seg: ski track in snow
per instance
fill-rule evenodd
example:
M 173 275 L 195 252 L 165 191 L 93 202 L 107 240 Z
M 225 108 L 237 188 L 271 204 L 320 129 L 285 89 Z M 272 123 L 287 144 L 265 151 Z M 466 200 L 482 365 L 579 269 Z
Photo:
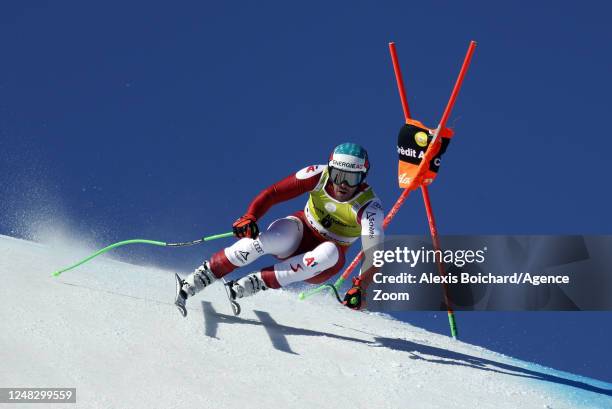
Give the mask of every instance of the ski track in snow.
M 183 320 L 174 306 L 174 272 L 128 264 L 101 257 L 53 279 L 49 273 L 77 260 L 80 254 L 0 235 L 0 254 L 2 329 L 0 333 L 0 387 L 77 387 L 77 404 L 54 404 L 52 408 L 265 408 L 278 407 L 303 408 L 333 408 L 348 405 L 352 408 L 397 408 L 414 409 L 443 408 L 553 408 L 612 408 L 612 384 L 555 370 L 502 355 L 400 322 L 382 314 L 352 312 L 324 296 L 300 302 L 294 291 L 267 291 L 242 301 L 242 316 L 234 317 L 221 284 L 216 284 L 188 301 L 189 316 Z M 40 404 L 18 404 L 18 408 L 41 408 Z

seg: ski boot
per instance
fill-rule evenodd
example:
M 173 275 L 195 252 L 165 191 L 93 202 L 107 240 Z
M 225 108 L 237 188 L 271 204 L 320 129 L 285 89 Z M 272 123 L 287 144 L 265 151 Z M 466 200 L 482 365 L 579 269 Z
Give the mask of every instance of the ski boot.
M 226 290 L 231 304 L 234 315 L 239 315 L 241 311 L 241 308 L 236 299 L 246 297 L 254 294 L 262 290 L 268 290 L 262 278 L 260 272 L 254 272 L 236 281 L 232 280 L 225 283 Z
M 236 281 L 231 281 L 227 283 L 228 287 L 229 287 L 232 300 L 236 300 L 237 298 L 241 298 L 253 295 L 261 290 L 267 290 L 267 289 L 259 271 L 248 275 Z
M 209 268 L 209 263 L 206 260 L 205 262 L 184 280 L 183 280 L 175 273 L 176 291 L 175 304 L 183 317 L 186 317 L 187 313 L 186 304 L 187 298 L 193 296 L 217 280 L 217 279 Z

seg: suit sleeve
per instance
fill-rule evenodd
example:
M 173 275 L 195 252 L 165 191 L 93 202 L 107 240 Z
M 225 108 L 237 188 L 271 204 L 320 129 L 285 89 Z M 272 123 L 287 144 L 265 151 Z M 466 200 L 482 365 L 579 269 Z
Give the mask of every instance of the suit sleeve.
M 256 219 L 260 219 L 273 205 L 295 198 L 314 189 L 318 183 L 325 166 L 323 165 L 311 165 L 291 175 L 261 191 L 253 200 L 248 208 L 247 213 L 253 215 Z
M 373 266 L 372 257 L 373 251 L 377 251 L 384 250 L 384 229 L 383 224 L 385 215 L 379 199 L 377 198 L 360 210 L 360 214 L 362 242 L 362 248 L 365 254 L 364 262 L 363 262 L 360 274 L 364 287 L 367 288 L 373 276 L 380 268 Z

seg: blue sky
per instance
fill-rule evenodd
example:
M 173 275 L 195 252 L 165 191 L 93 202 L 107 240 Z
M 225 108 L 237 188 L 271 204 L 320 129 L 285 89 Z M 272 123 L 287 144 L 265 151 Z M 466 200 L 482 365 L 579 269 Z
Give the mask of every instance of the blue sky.
M 395 137 L 403 119 L 386 44 L 396 41 L 413 116 L 432 126 L 439 120 L 470 40 L 479 41 L 473 62 L 449 123 L 456 132 L 435 185 L 429 190 L 441 234 L 611 234 L 608 152 L 612 147 L 605 118 L 610 111 L 611 34 L 607 2 L 364 2 L 104 2 L 65 2 L 16 2 L 0 6 L 0 198 L 0 233 L 28 237 L 30 222 L 58 224 L 100 245 L 136 236 L 177 242 L 227 230 L 259 190 L 305 165 L 324 162 L 334 145 L 348 140 L 360 143 L 368 148 L 373 167 L 369 179 L 388 210 L 397 197 Z M 459 314 L 459 324 L 465 340 L 554 366 L 609 380 L 612 375 L 595 356 L 605 350 L 598 342 L 612 335 L 610 314 L 572 314 L 572 327 L 543 329 L 551 316 L 540 314 Z M 133 248 L 118 252 L 123 257 L 189 271 L 222 242 L 187 250 Z M 428 232 L 421 196 L 412 196 L 389 228 L 390 233 L 416 234 Z M 421 314 L 412 321 L 444 333 L 445 317 Z M 302 199 L 274 208 L 261 223 L 265 224 L 304 205 Z M 574 348 L 588 349 L 594 353 L 581 364 L 567 361 Z M 539 352 L 534 346 L 542 339 L 548 339 L 549 352 Z

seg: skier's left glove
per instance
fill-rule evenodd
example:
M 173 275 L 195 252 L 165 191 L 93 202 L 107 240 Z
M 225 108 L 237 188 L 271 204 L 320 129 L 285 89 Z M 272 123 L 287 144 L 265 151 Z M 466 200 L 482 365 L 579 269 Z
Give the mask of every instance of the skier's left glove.
M 365 290 L 362 286 L 362 280 L 359 277 L 353 278 L 353 285 L 347 292 L 342 303 L 344 305 L 349 308 L 357 310 L 362 309 L 365 305 L 365 300 L 366 294 Z
M 259 229 L 254 216 L 250 214 L 246 214 L 235 221 L 233 225 L 233 232 L 236 237 L 241 238 L 248 237 L 254 239 L 259 235 Z

